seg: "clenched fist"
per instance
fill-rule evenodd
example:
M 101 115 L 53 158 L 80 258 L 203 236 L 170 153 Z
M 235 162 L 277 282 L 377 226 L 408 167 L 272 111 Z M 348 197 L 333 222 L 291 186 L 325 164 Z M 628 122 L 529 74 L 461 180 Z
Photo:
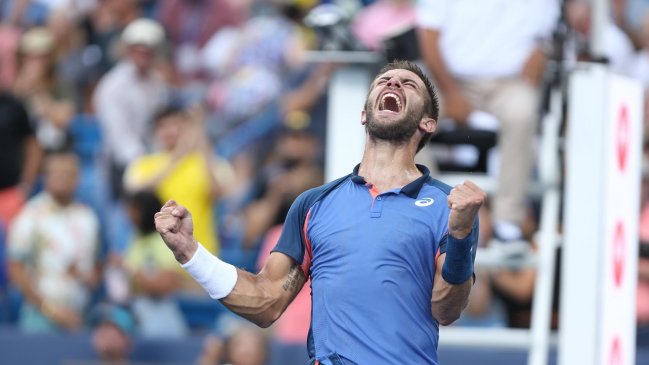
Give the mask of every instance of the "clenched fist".
M 466 181 L 454 187 L 451 191 L 447 198 L 447 204 L 451 210 L 448 221 L 448 231 L 451 236 L 458 239 L 463 239 L 471 232 L 477 212 L 485 201 L 487 194 L 471 181 Z
M 155 216 L 155 223 L 156 229 L 161 235 L 168 248 L 172 251 L 177 261 L 184 265 L 193 256 L 197 249 L 198 245 L 193 236 L 193 226 L 191 214 L 187 209 L 179 205 L 173 200 L 169 200 Z

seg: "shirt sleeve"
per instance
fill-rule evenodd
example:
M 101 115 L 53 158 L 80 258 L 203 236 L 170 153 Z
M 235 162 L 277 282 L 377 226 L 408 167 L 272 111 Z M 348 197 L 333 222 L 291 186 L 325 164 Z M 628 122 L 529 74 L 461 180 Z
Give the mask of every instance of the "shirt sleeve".
M 418 0 L 416 5 L 417 25 L 422 28 L 441 30 L 444 29 L 445 21 L 448 17 L 449 7 L 449 0 Z
M 558 0 L 538 0 L 529 6 L 537 8 L 530 9 L 530 16 L 528 25 L 534 27 L 533 32 L 534 36 L 539 39 L 550 39 L 553 31 L 557 24 L 560 14 L 560 6 Z
M 29 216 L 28 211 L 24 210 L 14 220 L 8 232 L 7 247 L 8 260 L 23 262 L 27 261 L 32 257 L 34 250 L 35 233 L 36 228 L 35 224 L 36 220 L 34 217 Z
M 23 139 L 29 136 L 34 135 L 34 130 L 32 126 L 26 109 L 23 103 L 18 100 L 14 100 L 14 106 L 15 120 L 17 123 L 18 128 L 17 132 L 18 132 L 20 138 Z
M 307 238 L 305 230 L 310 208 L 309 200 L 310 192 L 307 191 L 298 197 L 291 206 L 288 213 L 283 226 L 281 235 L 277 244 L 271 252 L 281 252 L 292 258 L 294 261 L 302 266 L 305 276 L 308 276 L 308 268 L 310 265 L 310 243 Z

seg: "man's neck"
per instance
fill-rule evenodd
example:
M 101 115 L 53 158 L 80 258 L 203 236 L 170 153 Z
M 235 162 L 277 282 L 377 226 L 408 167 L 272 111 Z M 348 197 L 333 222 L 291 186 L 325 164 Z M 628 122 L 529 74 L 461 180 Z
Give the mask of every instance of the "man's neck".
M 368 140 L 365 149 L 358 174 L 364 177 L 367 182 L 371 183 L 381 192 L 405 186 L 422 175 L 415 165 L 414 160 L 415 151 L 409 146 L 396 146 L 391 144 L 376 142 Z
M 47 192 L 48 196 L 52 199 L 52 203 L 53 202 L 60 207 L 66 207 L 72 204 L 74 200 L 72 196 L 58 196 L 53 194 L 49 192 Z

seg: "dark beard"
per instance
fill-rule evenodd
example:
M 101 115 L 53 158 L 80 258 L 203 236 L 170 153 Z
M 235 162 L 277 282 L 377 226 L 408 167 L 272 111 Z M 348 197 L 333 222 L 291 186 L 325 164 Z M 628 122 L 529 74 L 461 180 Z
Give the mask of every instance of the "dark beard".
M 380 140 L 391 142 L 395 144 L 405 144 L 414 135 L 418 128 L 419 121 L 423 118 L 424 114 L 423 108 L 421 111 L 410 110 L 396 123 L 387 125 L 376 123 L 374 115 L 374 111 L 371 105 L 366 105 L 366 117 L 367 121 L 366 125 L 366 129 L 371 139 L 375 141 Z

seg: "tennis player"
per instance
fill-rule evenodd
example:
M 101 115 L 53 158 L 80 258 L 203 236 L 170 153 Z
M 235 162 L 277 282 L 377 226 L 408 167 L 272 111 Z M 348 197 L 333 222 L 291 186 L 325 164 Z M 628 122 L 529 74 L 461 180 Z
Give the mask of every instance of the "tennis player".
M 452 188 L 432 178 L 427 167 L 415 164 L 414 157 L 436 130 L 438 111 L 437 97 L 431 83 L 417 66 L 409 62 L 398 61 L 386 65 L 372 82 L 360 121 L 366 127 L 366 144 L 362 160 L 349 175 L 301 194 L 293 204 L 286 218 L 281 237 L 264 268 L 257 275 L 242 271 L 212 255 L 194 238 L 191 213 L 174 201 L 168 201 L 155 217 L 157 229 L 179 262 L 205 289 L 212 298 L 218 299 L 232 311 L 263 327 L 271 325 L 283 312 L 310 276 L 312 284 L 312 320 L 308 343 L 311 364 L 335 365 L 402 364 L 438 364 L 437 349 L 439 324 L 448 325 L 457 319 L 466 305 L 473 282 L 473 267 L 478 234 L 477 212 L 485 199 L 485 193 L 469 180 Z

